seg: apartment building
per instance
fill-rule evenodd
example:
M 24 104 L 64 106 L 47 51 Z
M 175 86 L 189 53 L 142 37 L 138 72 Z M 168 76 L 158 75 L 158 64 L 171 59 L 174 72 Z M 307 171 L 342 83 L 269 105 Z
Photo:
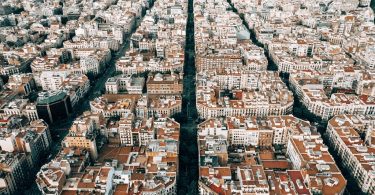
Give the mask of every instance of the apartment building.
M 173 73 L 169 74 L 167 74 L 155 73 L 157 74 L 149 75 L 146 83 L 147 87 L 147 94 L 151 95 L 154 94 L 181 94 L 183 89 L 182 77 L 182 73 L 178 74 Z
M 0 189 L 1 189 L 0 193 L 9 194 L 13 194 L 25 190 L 25 187 L 30 184 L 30 179 L 32 176 L 30 170 L 31 166 L 28 161 L 28 156 L 24 153 L 13 153 L 9 152 L 1 151 L 0 155 L 1 175 L 0 180 L 2 181 Z
M 293 105 L 293 98 L 292 94 L 284 85 L 280 80 L 279 84 L 269 85 L 264 86 L 264 91 L 260 89 L 248 90 L 232 90 L 228 92 L 213 87 L 197 88 L 197 101 L 196 105 L 201 118 L 207 118 L 223 116 L 238 116 L 242 115 L 249 116 L 258 116 L 281 115 L 285 115 L 291 113 Z
M 26 74 L 19 74 L 11 75 L 8 80 L 8 81 L 5 86 L 6 89 L 9 89 L 13 91 L 18 94 L 23 95 L 29 95 L 35 88 L 36 87 L 35 82 L 33 75 L 29 73 L 30 74 L 24 73 Z
M 125 56 L 116 63 L 116 70 L 126 74 L 132 74 L 141 73 L 146 71 L 157 72 L 177 71 L 182 72 L 185 58 L 184 49 L 186 31 L 185 33 L 187 18 L 187 2 L 183 1 L 181 2 L 174 2 L 163 5 L 158 2 L 154 2 L 154 7 L 150 12 L 146 14 L 142 22 L 135 32 L 131 35 L 130 50 L 125 53 Z M 155 15 L 164 16 L 157 19 L 153 16 Z
M 135 109 L 136 103 L 136 101 L 140 95 L 116 94 L 108 94 L 97 98 L 92 101 L 90 101 L 90 108 L 92 112 L 97 112 L 103 114 L 104 117 L 119 116 L 123 116 L 123 115 L 132 113 Z
M 289 79 L 291 88 L 298 96 L 301 100 L 304 105 L 314 114 L 326 120 L 333 116 L 347 113 L 350 114 L 361 114 L 374 115 L 374 98 L 368 95 L 341 93 L 334 93 L 329 96 L 326 94 L 330 92 L 326 80 L 335 80 L 333 79 L 326 79 L 327 77 L 323 76 L 319 76 L 319 74 L 314 74 L 308 71 L 300 71 L 290 75 Z
M 68 148 L 78 147 L 79 148 L 83 148 L 87 149 L 90 153 L 90 158 L 94 160 L 98 158 L 98 151 L 97 147 L 96 138 L 98 134 L 98 128 L 95 124 L 94 120 L 89 117 L 85 117 L 79 118 L 77 118 L 73 123 L 69 130 L 69 134 L 65 137 L 63 141 L 63 145 Z
M 112 77 L 107 80 L 105 84 L 106 93 L 115 94 L 121 93 L 136 94 L 142 94 L 145 83 L 145 79 L 142 77 L 137 77 L 126 75 L 119 75 L 121 76 Z
M 154 137 L 138 147 L 130 146 L 113 147 L 107 146 L 103 147 L 94 166 L 89 166 L 90 159 L 88 153 L 85 149 L 79 149 L 75 147 L 67 147 L 63 148 L 56 158 L 49 163 L 43 166 L 37 176 L 36 182 L 40 190 L 45 194 L 76 193 L 77 191 L 90 193 L 95 192 L 103 194 L 127 194 L 135 192 L 149 194 L 176 194 L 177 181 L 178 159 L 179 124 L 171 119 L 166 118 L 152 119 L 140 120 L 139 126 L 134 122 L 137 128 L 144 128 L 151 123 L 154 133 Z M 132 120 L 131 115 L 127 118 L 123 118 L 121 123 L 125 124 L 127 120 Z
M 349 172 L 351 176 L 364 193 L 374 193 L 375 188 L 373 171 L 372 166 L 372 160 L 374 147 L 372 139 L 374 134 L 373 131 L 374 117 L 366 115 L 356 115 L 345 114 L 341 115 L 338 115 L 329 120 L 326 133 L 330 143 L 330 147 L 336 152 L 340 159 L 339 163 Z
M 181 112 L 182 106 L 182 99 L 181 95 L 149 95 L 148 98 L 148 108 L 147 106 L 148 117 L 172 116 Z

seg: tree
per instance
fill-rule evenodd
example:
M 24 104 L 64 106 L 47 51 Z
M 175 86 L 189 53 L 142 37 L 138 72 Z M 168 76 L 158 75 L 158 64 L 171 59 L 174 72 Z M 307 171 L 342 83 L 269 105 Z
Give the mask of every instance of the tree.
M 120 71 L 116 71 L 111 74 L 112 77 L 117 76 L 122 74 L 122 72 Z
M 63 15 L 63 11 L 62 8 L 58 8 L 54 10 L 53 11 L 53 15 Z
M 67 16 L 62 16 L 61 18 L 61 22 L 63 25 L 67 25 L 66 24 L 68 21 L 69 20 Z
M 195 195 L 199 194 L 198 191 L 198 187 L 197 189 L 198 183 L 196 180 L 193 180 L 190 184 L 188 188 L 188 194 L 191 195 Z
M 6 18 L 0 23 L 0 27 L 3 27 L 12 26 L 10 20 L 7 18 Z
M 90 82 L 94 82 L 94 81 L 96 77 L 94 73 L 90 72 L 89 71 L 86 75 L 90 81 Z
M 29 101 L 31 102 L 35 102 L 36 101 L 38 97 L 38 93 L 36 91 L 32 91 L 28 96 Z
M 15 46 L 15 42 L 13 41 L 6 41 L 6 43 L 10 48 L 11 46 L 11 48 Z

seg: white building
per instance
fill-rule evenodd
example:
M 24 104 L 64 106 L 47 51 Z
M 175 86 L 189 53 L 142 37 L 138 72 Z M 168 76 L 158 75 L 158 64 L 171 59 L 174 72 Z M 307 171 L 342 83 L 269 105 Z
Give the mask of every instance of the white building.
M 338 115 L 329 120 L 326 133 L 330 142 L 330 146 L 336 153 L 339 157 L 341 165 L 349 172 L 363 192 L 369 194 L 375 194 L 375 168 L 373 164 L 375 157 L 374 130 L 375 118 L 370 116 L 360 115 Z M 365 134 L 365 139 L 361 138 L 360 134 Z
M 61 87 L 64 81 L 67 77 L 68 76 L 68 72 L 66 71 L 43 71 L 40 76 L 40 83 L 43 89 L 44 90 L 48 91 L 49 90 L 55 91 L 61 89 Z
M 119 76 L 110 78 L 105 82 L 106 93 L 115 94 L 121 93 L 136 94 L 142 94 L 142 91 L 145 83 L 145 79 L 142 77 L 137 77 L 126 75 L 121 75 Z

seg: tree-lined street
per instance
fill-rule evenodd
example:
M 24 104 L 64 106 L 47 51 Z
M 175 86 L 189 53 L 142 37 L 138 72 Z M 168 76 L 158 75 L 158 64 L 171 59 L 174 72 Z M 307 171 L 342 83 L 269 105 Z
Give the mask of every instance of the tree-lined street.
M 198 117 L 196 107 L 195 84 L 195 74 L 196 74 L 194 50 L 195 50 L 194 37 L 194 23 L 193 4 L 193 0 L 189 0 L 188 5 L 188 19 L 186 31 L 185 61 L 184 67 L 183 90 L 183 109 L 179 121 L 181 126 L 180 133 L 179 169 L 178 188 L 178 194 L 198 194 L 198 159 L 197 136 L 197 126 L 196 121 Z

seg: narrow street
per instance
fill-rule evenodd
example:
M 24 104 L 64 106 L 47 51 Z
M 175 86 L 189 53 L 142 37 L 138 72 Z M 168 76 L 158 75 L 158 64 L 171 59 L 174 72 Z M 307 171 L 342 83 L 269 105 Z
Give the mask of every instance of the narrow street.
M 91 86 L 85 97 L 86 98 L 81 99 L 79 103 L 73 109 L 73 113 L 68 119 L 57 124 L 53 124 L 50 126 L 52 134 L 54 135 L 54 142 L 56 146 L 53 147 L 51 153 L 52 153 L 51 157 L 53 158 L 57 153 L 61 142 L 64 137 L 67 133 L 68 128 L 70 127 L 75 118 L 79 116 L 84 112 L 90 110 L 89 102 L 102 95 L 105 89 L 105 83 L 107 79 L 113 76 L 116 70 L 116 63 L 118 59 L 125 55 L 126 50 L 129 48 L 130 40 L 131 35 L 134 33 L 141 22 L 146 12 L 144 11 L 141 18 L 137 21 L 131 33 L 125 36 L 124 42 L 121 46 L 118 51 L 112 53 L 112 58 L 106 68 L 103 73 L 99 76 L 93 81 L 91 81 Z M 149 10 L 154 5 L 151 2 Z
M 180 123 L 181 124 L 180 135 L 179 164 L 178 190 L 178 194 L 198 194 L 198 159 L 197 136 L 197 125 L 196 121 L 198 117 L 196 108 L 195 85 L 195 76 L 196 72 L 195 63 L 194 24 L 193 0 L 188 0 L 188 19 L 186 31 L 185 61 L 184 67 L 183 90 L 183 99 L 182 106 L 183 106 Z
M 42 162 L 47 163 L 57 155 L 61 148 L 61 143 L 64 138 L 67 134 L 69 129 L 76 117 L 80 116 L 84 112 L 90 110 L 89 102 L 97 97 L 101 96 L 103 94 L 105 87 L 105 83 L 107 79 L 113 76 L 116 70 L 116 61 L 123 56 L 124 56 L 126 51 L 129 47 L 130 39 L 131 35 L 134 33 L 141 22 L 146 12 L 144 11 L 141 18 L 137 21 L 131 33 L 125 36 L 124 42 L 121 46 L 118 51 L 112 53 L 112 58 L 109 63 L 108 63 L 104 72 L 93 81 L 91 81 L 91 86 L 85 97 L 79 101 L 79 102 L 73 109 L 73 114 L 67 119 L 58 123 L 50 125 L 50 129 L 53 140 L 49 157 Z M 23 194 L 38 194 L 39 190 L 37 188 L 36 183 L 34 183 L 29 190 L 28 190 Z M 149 8 L 150 10 L 153 6 L 153 0 Z
M 242 21 L 245 26 L 250 33 L 250 38 L 253 44 L 254 44 L 264 49 L 264 53 L 268 61 L 267 71 L 278 71 L 278 67 L 270 56 L 267 47 L 263 44 L 257 40 L 254 30 L 249 29 L 248 25 L 244 18 L 242 14 L 239 14 L 237 10 L 232 3 L 231 0 L 228 0 L 228 2 L 231 6 L 232 10 L 237 14 L 238 14 Z M 294 98 L 293 115 L 299 118 L 310 121 L 312 123 L 320 122 L 321 120 L 320 118 L 315 116 L 309 111 L 307 109 L 300 101 L 296 94 L 294 94 Z M 290 74 L 286 73 L 279 72 L 280 77 L 290 90 L 289 83 L 289 75 Z M 326 123 L 322 123 L 320 124 L 319 125 L 320 129 L 325 128 Z
M 325 133 L 327 126 L 327 121 L 322 120 L 320 117 L 316 116 L 309 111 L 302 103 L 296 93 L 293 92 L 294 97 L 293 114 L 294 116 L 308 121 L 312 124 L 316 125 L 318 131 L 321 135 L 325 144 L 329 146 L 330 145 L 329 141 L 325 135 Z M 233 11 L 239 15 L 243 22 L 243 23 L 250 32 L 250 38 L 253 43 L 259 47 L 262 47 L 267 58 L 268 62 L 267 70 L 272 71 L 278 71 L 278 68 L 270 56 L 267 48 L 261 43 L 257 40 L 254 31 L 249 29 L 248 25 L 244 18 L 242 14 L 238 14 L 237 10 L 232 3 L 231 0 L 228 0 L 228 2 L 231 6 Z M 356 183 L 345 168 L 342 167 L 340 163 L 337 164 L 348 183 L 345 194 L 360 194 L 360 188 L 356 184 Z M 284 73 L 278 72 L 281 78 L 290 90 L 289 81 L 289 73 Z M 336 154 L 332 149 L 332 147 L 329 147 L 331 155 L 333 156 L 336 162 L 341 161 Z M 375 0 L 372 0 L 371 5 L 372 9 L 375 10 Z

